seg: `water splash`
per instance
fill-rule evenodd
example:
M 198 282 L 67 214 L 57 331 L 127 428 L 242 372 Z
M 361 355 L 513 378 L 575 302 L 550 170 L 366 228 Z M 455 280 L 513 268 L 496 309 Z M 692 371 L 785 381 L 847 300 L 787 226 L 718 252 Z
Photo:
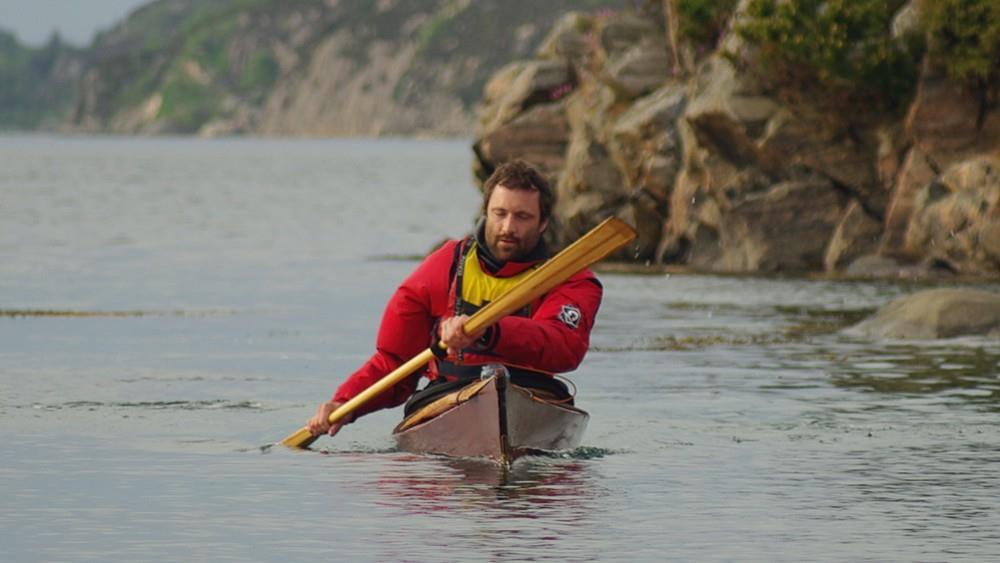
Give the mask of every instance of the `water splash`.
M 583 461 L 587 460 L 600 459 L 612 455 L 627 453 L 625 450 L 616 450 L 605 448 L 589 446 L 581 446 L 571 450 L 567 450 L 550 452 L 538 452 L 530 457 L 537 457 L 551 459 L 565 459 Z

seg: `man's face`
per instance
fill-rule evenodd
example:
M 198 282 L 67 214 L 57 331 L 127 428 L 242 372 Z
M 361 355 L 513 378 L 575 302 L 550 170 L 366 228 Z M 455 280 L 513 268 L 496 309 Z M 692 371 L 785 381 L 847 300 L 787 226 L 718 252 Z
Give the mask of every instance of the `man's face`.
M 549 221 L 542 221 L 540 211 L 540 195 L 538 191 L 509 189 L 502 185 L 496 185 L 488 202 L 486 212 L 485 235 L 487 246 L 494 257 L 502 261 L 522 258 L 535 248 Z

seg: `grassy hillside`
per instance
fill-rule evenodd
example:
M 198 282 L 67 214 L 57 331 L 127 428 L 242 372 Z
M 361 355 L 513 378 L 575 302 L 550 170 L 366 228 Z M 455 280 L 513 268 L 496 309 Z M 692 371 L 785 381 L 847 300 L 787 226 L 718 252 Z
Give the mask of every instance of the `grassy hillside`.
M 378 101 L 384 105 L 412 105 L 429 95 L 443 91 L 461 101 L 464 111 L 471 113 L 489 76 L 507 62 L 530 54 L 557 18 L 568 11 L 627 6 L 627 0 L 557 0 L 541 3 L 531 0 L 395 0 L 347 2 L 326 2 L 315 0 L 219 0 L 209 3 L 190 0 L 158 0 L 138 10 L 114 29 L 98 37 L 88 53 L 88 71 L 71 120 L 97 129 L 141 127 L 155 121 L 159 130 L 193 133 L 210 121 L 258 112 L 281 81 L 303 77 L 320 46 L 334 36 L 346 37 L 337 53 L 344 61 L 363 67 L 375 48 L 397 52 L 415 48 L 414 57 L 392 89 L 391 99 Z

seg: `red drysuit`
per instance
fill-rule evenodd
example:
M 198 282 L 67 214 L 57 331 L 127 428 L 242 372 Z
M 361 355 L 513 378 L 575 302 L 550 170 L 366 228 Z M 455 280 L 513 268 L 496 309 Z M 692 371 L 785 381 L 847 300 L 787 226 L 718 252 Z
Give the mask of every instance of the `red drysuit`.
M 449 357 L 446 362 L 433 361 L 426 369 L 417 372 L 359 408 L 356 416 L 402 404 L 415 392 L 421 374 L 435 380 L 449 371 L 451 362 L 460 366 L 496 363 L 551 374 L 574 370 L 581 362 L 589 346 L 589 336 L 602 298 L 602 286 L 590 270 L 584 270 L 538 299 L 518 315 L 505 317 L 488 330 L 475 346 L 462 351 L 460 358 Z M 455 315 L 457 302 L 460 313 L 470 314 L 481 304 L 464 304 L 460 295 L 462 275 L 501 278 L 516 276 L 544 260 L 544 247 L 522 262 L 495 263 L 482 243 L 469 237 L 460 241 L 450 241 L 427 257 L 401 285 L 388 302 L 377 337 L 375 354 L 340 386 L 333 397 L 335 401 L 347 401 L 438 340 L 437 325 L 440 320 Z M 475 252 L 473 268 L 459 267 L 469 252 Z

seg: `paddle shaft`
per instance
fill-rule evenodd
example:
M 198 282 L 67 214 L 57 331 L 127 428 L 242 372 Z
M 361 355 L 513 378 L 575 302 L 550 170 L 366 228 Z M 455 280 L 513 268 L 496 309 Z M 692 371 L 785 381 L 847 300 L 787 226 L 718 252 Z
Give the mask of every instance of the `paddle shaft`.
M 434 357 L 433 351 L 429 348 L 412 358 L 365 390 L 340 406 L 329 415 L 329 424 L 334 424 L 342 420 L 364 404 L 384 391 L 393 386 L 421 368 Z M 283 440 L 282 444 L 292 447 L 301 448 L 307 447 L 319 437 L 311 434 L 308 427 L 304 427 Z
M 465 334 L 473 334 L 488 327 L 514 311 L 533 301 L 580 271 L 614 252 L 635 238 L 636 232 L 629 226 L 616 218 L 609 218 L 535 270 L 497 299 L 481 309 L 466 321 L 464 328 Z M 333 424 L 342 420 L 368 401 L 420 369 L 434 357 L 433 351 L 428 348 L 402 365 L 356 396 L 339 407 L 329 415 L 329 422 Z M 305 448 L 319 437 L 312 435 L 307 426 L 282 440 L 282 444 L 296 448 Z

